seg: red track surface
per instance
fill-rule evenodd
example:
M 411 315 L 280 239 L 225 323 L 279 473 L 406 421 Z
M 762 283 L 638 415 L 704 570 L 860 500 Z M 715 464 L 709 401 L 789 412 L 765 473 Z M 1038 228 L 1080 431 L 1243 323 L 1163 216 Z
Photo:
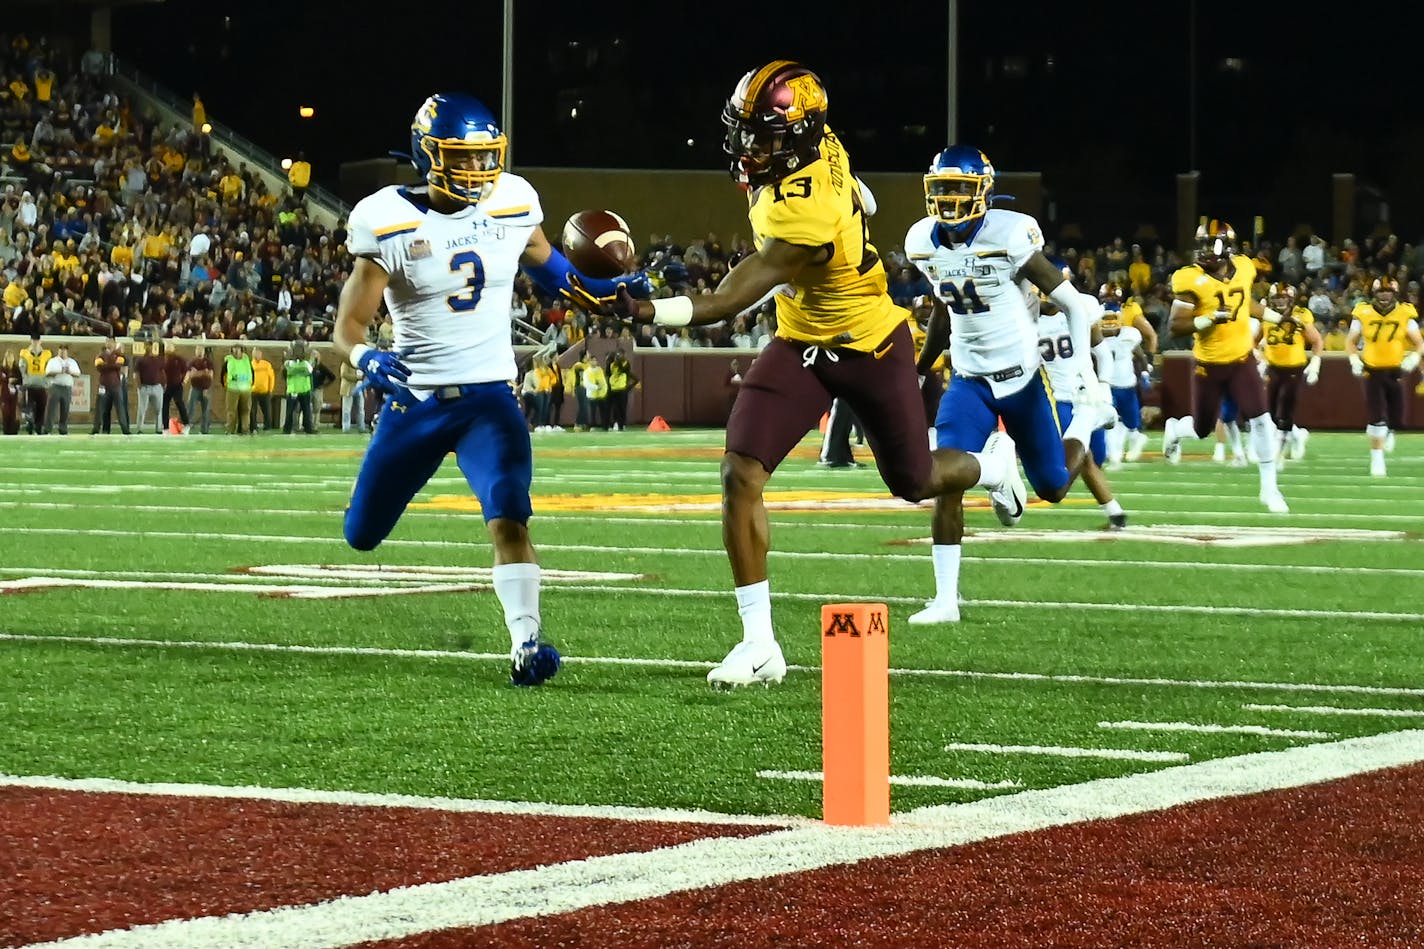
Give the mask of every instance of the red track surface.
M 1035 947 L 1420 947 L 1424 935 L 1424 765 L 1305 788 L 1187 806 L 1164 812 L 1030 833 L 950 850 L 934 851 L 537 919 L 373 944 L 362 949 L 489 947 L 737 947 Z
M 9 946 L 172 919 L 266 909 L 403 886 L 520 869 L 605 854 L 645 850 L 712 836 L 743 836 L 765 832 L 766 828 L 456 813 L 407 808 L 360 807 L 5 788 L 0 794 L 0 945 Z
M 469 930 L 434 933 L 365 947 L 589 947 L 825 946 L 1088 947 L 1117 946 L 1265 947 L 1424 946 L 1424 765 L 1299 789 L 1191 805 L 1163 812 L 1060 828 L 975 844 Z M 169 919 L 255 910 L 618 852 L 652 849 L 706 836 L 760 834 L 760 828 L 449 813 L 427 810 L 4 789 L 0 802 L 0 944 L 11 945 Z

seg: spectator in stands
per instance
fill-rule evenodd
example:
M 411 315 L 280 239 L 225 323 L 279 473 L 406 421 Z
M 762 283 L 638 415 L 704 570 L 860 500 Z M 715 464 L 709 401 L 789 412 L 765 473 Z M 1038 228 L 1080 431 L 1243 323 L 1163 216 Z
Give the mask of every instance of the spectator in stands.
M 1346 352 L 1346 340 L 1348 329 L 1348 321 L 1342 318 L 1335 320 L 1330 329 L 1324 336 L 1323 347 L 1325 351 Z
M 311 174 L 311 166 L 306 157 L 304 151 L 299 151 L 296 159 L 292 161 L 287 171 L 287 179 L 292 190 L 292 195 L 295 201 L 299 203 L 304 200 L 306 191 L 310 184 Z
M 1296 238 L 1292 235 L 1287 237 L 1285 244 L 1280 250 L 1277 256 L 1277 261 L 1279 276 L 1292 285 L 1297 285 L 1305 278 L 1305 269 L 1303 255 L 1297 244 Z
M 1333 299 L 1327 291 L 1323 281 L 1316 279 L 1313 283 L 1313 290 L 1307 302 L 1307 307 L 1311 312 L 1317 324 L 1321 326 L 1329 327 L 1333 325 L 1335 321 L 1336 307 Z

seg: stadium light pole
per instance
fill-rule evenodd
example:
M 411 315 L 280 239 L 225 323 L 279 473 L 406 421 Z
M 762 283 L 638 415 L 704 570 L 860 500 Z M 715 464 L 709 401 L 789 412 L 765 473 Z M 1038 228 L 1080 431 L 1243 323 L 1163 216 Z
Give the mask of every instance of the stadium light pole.
M 1188 25 L 1189 41 L 1188 45 L 1189 67 L 1189 105 L 1188 172 L 1197 171 L 1197 5 L 1197 0 L 1189 0 Z
M 947 24 L 946 39 L 947 63 L 947 142 L 951 144 L 958 142 L 957 126 L 958 122 L 958 0 L 947 0 Z
M 511 135 L 513 106 L 513 62 L 514 50 L 513 46 L 514 16 L 514 0 L 504 0 L 503 8 L 502 53 L 502 90 L 500 120 L 500 127 L 506 137 L 506 151 L 505 158 L 506 166 L 513 166 L 512 147 L 513 135 Z

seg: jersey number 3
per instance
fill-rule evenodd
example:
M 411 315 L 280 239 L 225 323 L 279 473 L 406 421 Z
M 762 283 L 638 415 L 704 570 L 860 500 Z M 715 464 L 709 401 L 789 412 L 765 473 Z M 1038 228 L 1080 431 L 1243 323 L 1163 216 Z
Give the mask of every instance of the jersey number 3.
M 462 292 L 445 297 L 450 310 L 461 312 L 472 310 L 479 301 L 486 279 L 484 267 L 479 255 L 472 251 L 465 251 L 451 256 L 449 266 L 450 272 L 463 272 L 467 269 L 465 288 Z

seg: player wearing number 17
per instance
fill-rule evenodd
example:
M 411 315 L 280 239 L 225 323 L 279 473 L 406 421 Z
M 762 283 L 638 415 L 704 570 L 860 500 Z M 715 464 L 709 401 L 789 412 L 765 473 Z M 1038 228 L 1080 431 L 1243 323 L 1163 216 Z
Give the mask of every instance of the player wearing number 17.
M 528 532 L 532 462 L 530 438 L 513 384 L 517 372 L 510 333 L 509 306 L 515 277 L 520 267 L 545 290 L 570 295 L 615 293 L 620 284 L 646 285 L 640 274 L 605 282 L 581 277 L 548 241 L 541 227 L 543 214 L 537 193 L 526 180 L 503 169 L 507 140 L 486 106 L 466 94 L 434 94 L 420 107 L 410 128 L 411 158 L 425 185 L 418 187 L 389 186 L 357 202 L 349 217 L 348 247 L 357 260 L 339 298 L 334 346 L 388 396 L 358 473 L 343 525 L 347 543 L 359 550 L 372 550 L 386 538 L 409 503 L 451 452 L 480 504 L 494 548 L 493 585 L 511 637 L 511 682 L 534 686 L 553 676 L 561 664 L 557 650 L 541 640 L 540 571 Z M 395 325 L 396 351 L 377 351 L 364 341 L 383 298 Z
M 1205 438 L 1214 431 L 1224 397 L 1229 395 L 1250 427 L 1248 436 L 1258 462 L 1260 501 L 1273 513 L 1288 513 L 1289 508 L 1277 485 L 1276 428 L 1268 411 L 1266 390 L 1257 365 L 1252 317 L 1263 318 L 1266 309 L 1251 296 L 1257 270 L 1250 258 L 1237 252 L 1235 232 L 1225 221 L 1211 220 L 1197 228 L 1195 262 L 1172 273 L 1171 286 L 1174 297 L 1168 325 L 1175 336 L 1193 335 L 1193 372 L 1191 380 L 1191 417 L 1168 418 L 1164 424 L 1163 455 L 1170 464 L 1180 461 L 1181 441 L 1186 437 Z
M 770 535 L 762 491 L 772 473 L 828 409 L 833 397 L 843 400 L 861 421 L 883 482 L 896 496 L 913 501 L 981 486 L 1006 494 L 1005 504 L 1023 503 L 1011 442 L 977 453 L 929 449 L 908 313 L 889 298 L 886 272 L 868 233 L 874 199 L 853 173 L 845 147 L 827 126 L 827 93 L 819 78 L 802 64 L 781 60 L 744 74 L 722 110 L 732 179 L 746 191 L 755 252 L 738 263 L 711 294 L 640 302 L 620 294 L 616 309 L 634 319 L 675 326 L 710 324 L 734 317 L 783 283 L 790 286 L 775 296 L 778 332 L 745 375 L 728 422 L 721 471 L 723 494 L 723 537 L 732 571 L 744 639 L 707 676 L 713 687 L 779 682 L 787 668 L 773 631 L 767 564 Z
M 928 278 L 935 298 L 920 363 L 928 366 L 948 343 L 953 374 L 939 407 L 935 425 L 938 446 L 976 452 L 1001 440 L 1013 440 L 1036 495 L 1056 504 L 1091 462 L 1089 445 L 1092 432 L 1117 420 L 1109 389 L 1097 379 L 1090 358 L 1093 328 L 1103 311 L 1095 297 L 1078 292 L 1043 252 L 1043 236 L 1033 216 L 991 207 L 995 170 L 985 154 L 969 145 L 953 145 L 935 155 L 923 180 L 928 214 L 910 226 L 903 245 L 911 263 Z M 932 529 L 935 597 L 908 620 L 915 624 L 956 622 L 959 618 L 958 587 L 964 519 L 962 492 L 937 496 Z M 1041 344 L 1037 317 L 1029 302 L 1041 293 L 1063 313 L 1063 333 Z M 1017 523 L 1024 505 L 1007 505 L 991 493 L 995 513 L 1005 526 Z M 1070 390 L 1056 394 L 1044 366 L 1048 361 L 1068 370 L 1059 378 L 1072 381 Z M 1120 522 L 1123 510 L 1114 499 L 1104 505 L 1109 518 Z M 1071 416 L 1061 419 L 1058 399 Z M 1001 418 L 1005 432 L 996 431 Z

